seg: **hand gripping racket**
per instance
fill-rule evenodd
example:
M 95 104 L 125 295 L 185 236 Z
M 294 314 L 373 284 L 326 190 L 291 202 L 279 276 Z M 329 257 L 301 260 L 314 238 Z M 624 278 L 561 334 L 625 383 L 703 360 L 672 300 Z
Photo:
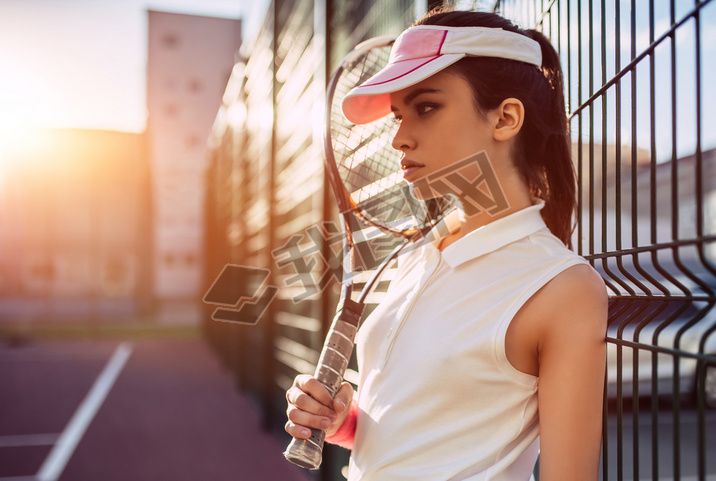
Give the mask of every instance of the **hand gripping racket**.
M 409 187 L 402 179 L 399 162 L 401 154 L 390 146 L 398 125 L 389 117 L 364 125 L 353 125 L 342 115 L 341 100 L 349 91 L 375 74 L 387 64 L 394 36 L 382 36 L 365 41 L 348 54 L 332 76 L 327 89 L 326 120 L 324 139 L 326 173 L 339 207 L 343 233 L 343 274 L 341 296 L 314 375 L 328 390 L 333 397 L 337 393 L 352 354 L 354 339 L 361 320 L 365 299 L 380 275 L 405 245 L 429 231 L 452 206 L 454 201 L 444 198 L 420 201 L 410 195 Z M 383 233 L 405 239 L 382 262 L 355 302 L 352 298 L 354 273 L 366 266 L 355 246 Z M 305 468 L 316 469 L 320 466 L 325 432 L 313 429 L 309 440 L 293 438 L 284 455 L 289 461 Z

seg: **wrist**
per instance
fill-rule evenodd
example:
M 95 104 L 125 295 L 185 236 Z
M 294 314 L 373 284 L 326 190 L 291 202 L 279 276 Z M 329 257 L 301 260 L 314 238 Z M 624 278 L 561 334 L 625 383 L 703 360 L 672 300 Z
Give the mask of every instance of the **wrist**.
M 348 414 L 341 425 L 333 434 L 326 436 L 325 440 L 330 443 L 338 445 L 350 450 L 353 446 L 353 442 L 355 435 L 357 420 L 358 408 L 357 401 L 354 399 L 351 404 Z

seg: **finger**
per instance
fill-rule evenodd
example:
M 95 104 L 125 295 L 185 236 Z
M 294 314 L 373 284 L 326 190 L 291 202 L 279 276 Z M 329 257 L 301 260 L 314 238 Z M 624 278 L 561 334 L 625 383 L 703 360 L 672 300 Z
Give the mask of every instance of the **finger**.
M 334 421 L 337 415 L 333 409 L 320 403 L 310 395 L 297 387 L 291 387 L 287 393 L 287 399 L 289 403 L 289 409 L 293 406 L 302 411 L 315 415 L 327 417 Z
M 300 376 L 296 378 L 295 385 L 297 387 L 308 394 L 320 403 L 326 406 L 331 406 L 333 398 L 325 386 L 322 384 L 315 378 L 311 376 Z
M 331 428 L 332 421 L 330 418 L 309 413 L 310 412 L 303 411 L 291 405 L 287 410 L 287 416 L 290 422 L 298 426 L 324 430 Z
M 354 393 L 354 390 L 351 384 L 347 382 L 344 382 L 335 397 L 333 401 L 333 409 L 339 414 L 343 413 L 347 408 L 351 405 Z
M 306 439 L 310 438 L 311 434 L 310 430 L 304 426 L 300 426 L 295 424 L 289 421 L 285 425 L 285 431 L 290 435 L 295 438 L 302 439 Z

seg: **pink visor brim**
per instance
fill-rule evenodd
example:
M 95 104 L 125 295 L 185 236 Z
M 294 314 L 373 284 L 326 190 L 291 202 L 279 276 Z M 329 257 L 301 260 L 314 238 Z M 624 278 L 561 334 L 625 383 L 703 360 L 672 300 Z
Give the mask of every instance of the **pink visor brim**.
M 419 83 L 464 57 L 464 54 L 450 54 L 400 61 L 389 65 L 361 85 L 351 90 L 344 98 L 342 102 L 342 111 L 345 117 L 354 124 L 366 124 L 379 119 L 391 113 L 390 94 Z

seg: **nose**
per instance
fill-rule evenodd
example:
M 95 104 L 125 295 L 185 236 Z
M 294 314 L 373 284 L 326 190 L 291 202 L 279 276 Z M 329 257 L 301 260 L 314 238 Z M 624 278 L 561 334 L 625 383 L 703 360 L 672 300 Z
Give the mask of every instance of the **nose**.
M 401 122 L 397 131 L 392 140 L 391 145 L 394 149 L 403 152 L 415 148 L 415 142 L 410 133 L 405 122 Z

